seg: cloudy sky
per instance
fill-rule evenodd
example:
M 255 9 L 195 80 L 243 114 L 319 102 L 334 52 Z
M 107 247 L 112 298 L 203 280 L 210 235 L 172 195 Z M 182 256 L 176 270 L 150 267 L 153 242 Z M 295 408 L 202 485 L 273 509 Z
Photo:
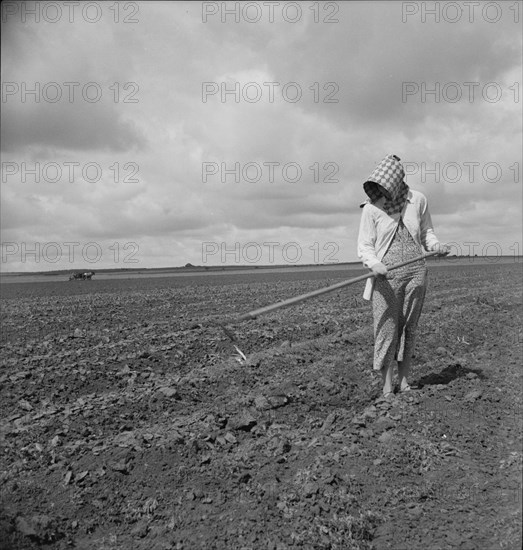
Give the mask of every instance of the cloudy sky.
M 383 156 L 394 152 L 406 164 L 408 185 L 427 195 L 437 235 L 442 242 L 454 243 L 454 252 L 521 254 L 522 216 L 521 2 L 480 3 L 376 2 L 161 2 L 89 2 L 73 8 L 68 2 L 2 2 L 2 183 L 2 272 L 76 268 L 147 267 L 232 264 L 275 264 L 355 261 L 363 182 Z

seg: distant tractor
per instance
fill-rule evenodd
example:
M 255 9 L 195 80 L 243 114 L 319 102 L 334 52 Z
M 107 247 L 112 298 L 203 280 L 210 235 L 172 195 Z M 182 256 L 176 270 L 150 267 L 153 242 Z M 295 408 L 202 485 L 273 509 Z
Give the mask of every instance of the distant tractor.
M 69 277 L 69 281 L 74 280 L 91 280 L 95 274 L 94 270 L 89 272 L 76 272 L 72 273 Z

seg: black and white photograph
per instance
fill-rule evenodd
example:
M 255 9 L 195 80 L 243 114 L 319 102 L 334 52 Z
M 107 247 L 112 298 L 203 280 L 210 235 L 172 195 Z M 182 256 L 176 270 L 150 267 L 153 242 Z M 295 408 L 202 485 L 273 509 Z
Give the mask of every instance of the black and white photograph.
M 6 0 L 1 3 L 0 201 L 0 550 L 518 550 L 522 547 L 523 410 L 523 274 L 523 0 L 421 1 L 384 0 L 332 1 Z

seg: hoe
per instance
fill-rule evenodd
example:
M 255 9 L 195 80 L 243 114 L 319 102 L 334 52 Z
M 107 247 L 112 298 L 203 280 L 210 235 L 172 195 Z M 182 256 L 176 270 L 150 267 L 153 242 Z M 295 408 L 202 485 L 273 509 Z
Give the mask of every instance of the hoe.
M 290 306 L 339 289 L 369 278 L 376 277 L 375 273 L 369 273 L 344 281 L 282 301 L 254 310 L 250 311 L 228 321 L 218 322 L 218 324 L 232 343 L 239 357 L 238 358 L 240 362 L 245 362 L 247 358 L 237 345 L 237 339 L 233 331 L 226 326 L 227 324 L 236 323 L 246 320 L 252 320 L 260 316 L 282 308 Z M 388 272 L 406 265 L 437 254 L 437 252 L 431 252 L 397 264 L 388 268 Z

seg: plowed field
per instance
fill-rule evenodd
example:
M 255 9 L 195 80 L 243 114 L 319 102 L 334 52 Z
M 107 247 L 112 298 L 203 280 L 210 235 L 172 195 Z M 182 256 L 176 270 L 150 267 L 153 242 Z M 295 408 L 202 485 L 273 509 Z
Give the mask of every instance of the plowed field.
M 314 271 L 122 280 L 3 284 L 0 387 L 1 496 L 0 545 L 3 549 L 228 549 L 519 549 L 521 545 L 521 466 L 522 263 L 430 266 L 430 284 L 420 324 L 412 379 L 421 389 L 383 401 L 378 378 L 372 370 L 373 340 L 370 305 L 362 299 L 363 283 L 233 327 L 248 363 L 240 362 L 226 336 L 213 322 L 349 278 L 355 273 Z

